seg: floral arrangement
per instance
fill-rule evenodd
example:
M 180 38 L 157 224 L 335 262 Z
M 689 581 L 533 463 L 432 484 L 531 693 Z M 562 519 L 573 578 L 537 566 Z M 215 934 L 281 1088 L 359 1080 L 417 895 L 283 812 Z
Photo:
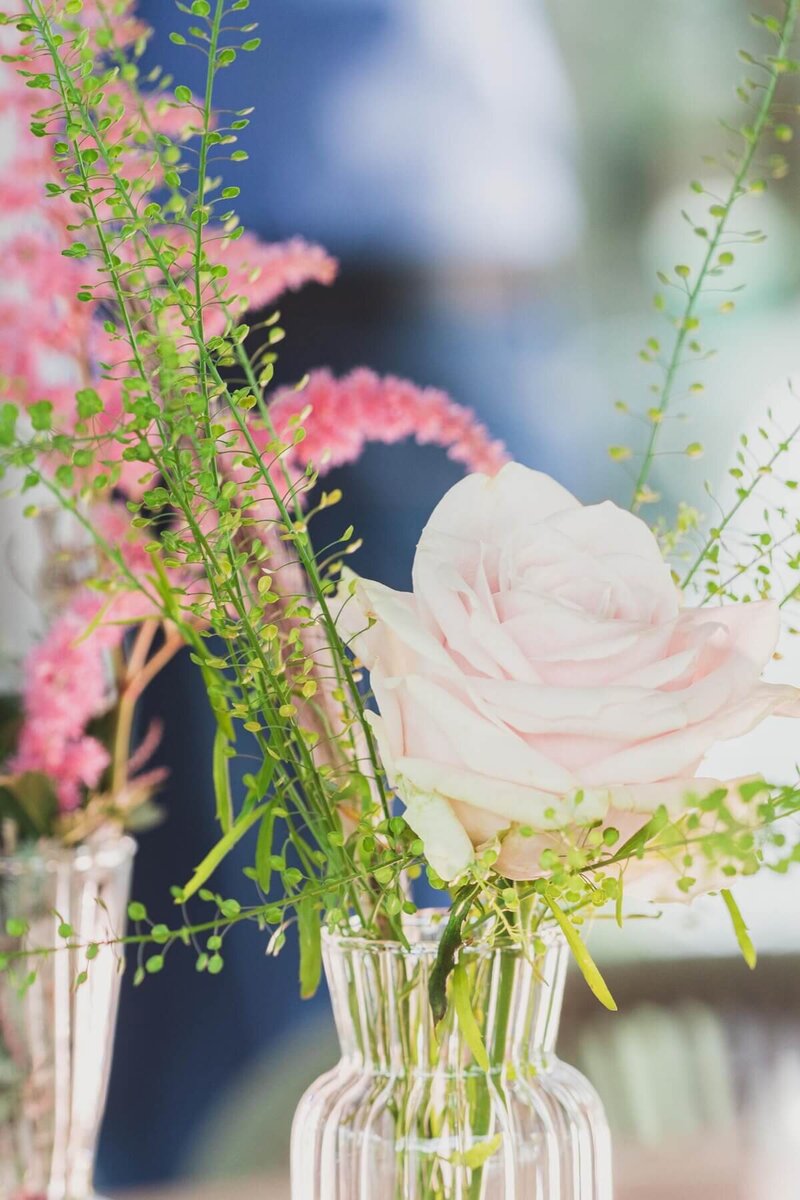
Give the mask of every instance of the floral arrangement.
M 767 48 L 752 56 L 740 94 L 750 113 L 732 134 L 730 194 L 721 197 L 691 185 L 705 216 L 688 220 L 707 249 L 699 271 L 680 265 L 661 277 L 666 336 L 650 338 L 641 355 L 661 372 L 643 412 L 644 447 L 615 445 L 611 456 L 634 470 L 630 512 L 608 503 L 585 507 L 551 478 L 513 462 L 471 415 L 441 393 L 360 369 L 340 380 L 318 370 L 289 390 L 271 387 L 282 330 L 274 303 L 286 289 L 334 279 L 334 260 L 301 241 L 266 247 L 241 230 L 229 175 L 245 154 L 236 141 L 252 112 L 215 113 L 216 78 L 259 43 L 244 0 L 196 0 L 182 5 L 174 42 L 191 45 L 208 60 L 204 95 L 140 66 L 147 35 L 128 0 L 25 0 L 19 13 L 4 18 L 6 57 L 23 83 L 5 85 L 32 128 L 3 202 L 27 207 L 48 193 L 40 231 L 8 242 L 15 286 L 0 322 L 8 397 L 0 410 L 0 461 L 72 516 L 93 541 L 98 565 L 28 662 L 24 722 L 9 772 L 50 778 L 62 812 L 104 815 L 153 782 L 135 773 L 144 748 L 129 755 L 132 704 L 146 681 L 180 645 L 191 653 L 217 726 L 208 764 L 215 784 L 219 839 L 173 899 L 207 906 L 198 917 L 154 924 L 140 904 L 131 906 L 141 957 L 137 980 L 161 969 L 173 945 L 193 946 L 199 970 L 220 971 L 224 936 L 243 920 L 269 930 L 273 951 L 297 923 L 304 996 L 319 984 L 322 927 L 406 944 L 406 919 L 416 910 L 407 885 L 423 870 L 451 896 L 429 990 L 433 1013 L 442 1020 L 453 992 L 464 1028 L 474 1034 L 456 969 L 461 948 L 477 941 L 536 946 L 546 928 L 561 929 L 595 995 L 615 1006 L 580 934 L 586 919 L 610 904 L 621 924 L 628 894 L 668 900 L 719 890 L 748 962 L 756 956 L 729 885 L 760 869 L 783 871 L 800 856 L 787 819 L 800 812 L 800 789 L 794 781 L 711 779 L 698 772 L 715 742 L 742 734 L 771 713 L 800 716 L 799 690 L 762 679 L 798 586 L 775 583 L 799 564 L 789 480 L 783 538 L 758 521 L 758 491 L 795 437 L 765 426 L 763 449 L 744 445 L 733 469 L 736 497 L 711 526 L 686 506 L 648 525 L 641 514 L 658 500 L 650 479 L 675 402 L 701 389 L 700 300 L 734 261 L 732 218 L 739 198 L 786 173 L 779 148 L 761 156 L 765 140 L 786 141 L 781 81 L 799 68 L 790 55 L 798 2 L 789 0 L 782 18 L 758 17 Z M 411 593 L 400 593 L 350 574 L 343 563 L 358 544 L 351 529 L 319 552 L 313 542 L 314 516 L 340 498 L 318 486 L 330 465 L 355 461 L 367 441 L 413 438 L 441 446 L 470 473 L 438 505 L 418 544 Z M 221 896 L 213 890 L 215 868 L 246 836 L 252 838 L 251 899 Z M 110 756 L 90 731 L 110 700 L 100 663 L 120 655 L 118 747 Z M 255 740 L 259 758 L 237 799 L 228 777 L 244 734 Z M 55 347 L 68 377 L 54 386 L 47 362 Z

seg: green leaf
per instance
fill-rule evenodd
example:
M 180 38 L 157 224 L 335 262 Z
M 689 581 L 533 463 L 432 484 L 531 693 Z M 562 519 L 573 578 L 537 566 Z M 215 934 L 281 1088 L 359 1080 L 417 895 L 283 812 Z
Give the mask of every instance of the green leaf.
M 638 854 L 652 838 L 656 837 L 662 831 L 669 820 L 668 814 L 663 805 L 659 807 L 649 821 L 644 825 L 629 838 L 623 844 L 610 859 L 603 862 L 607 866 L 628 860 Z
M 203 886 L 219 864 L 248 831 L 263 815 L 268 805 L 261 805 L 248 814 L 240 816 L 225 835 L 204 858 L 189 881 L 181 891 L 181 901 L 187 900 Z
M 14 443 L 16 425 L 18 414 L 18 409 L 14 404 L 6 402 L 0 405 L 0 446 L 10 446 Z
M 0 817 L 12 820 L 16 825 L 22 838 L 31 838 L 52 835 L 58 814 L 58 802 L 51 780 L 45 775 L 34 771 L 17 776 L 5 776 L 0 779 Z
M 617 1011 L 617 1006 L 602 976 L 573 924 L 561 909 L 548 888 L 545 892 L 545 899 L 559 925 L 589 988 L 600 1002 L 611 1011 Z
M 230 780 L 228 751 L 229 743 L 227 736 L 224 730 L 218 726 L 214 737 L 212 772 L 216 803 L 216 816 L 224 833 L 228 833 L 233 824 L 233 805 Z
M 476 890 L 471 888 L 465 893 L 461 893 L 454 901 L 438 946 L 436 959 L 429 978 L 429 1000 L 436 1025 L 443 1019 L 447 1009 L 446 985 L 455 964 L 455 955 L 462 942 L 462 927 Z
M 721 889 L 721 895 L 730 916 L 736 938 L 746 964 L 751 970 L 755 968 L 757 963 L 757 954 L 746 924 L 736 901 L 729 889 Z
M 190 88 L 185 85 L 178 85 L 175 89 L 175 97 L 178 102 L 183 104 L 192 102 L 192 94 Z
M 307 999 L 314 995 L 319 985 L 322 969 L 320 913 L 313 898 L 302 898 L 297 905 L 297 913 L 300 949 L 300 985 L 302 998 Z
M 53 406 L 51 402 L 46 400 L 40 400 L 28 406 L 28 411 L 34 431 L 46 431 L 50 429 L 51 425 Z
M 501 1132 L 491 1138 L 477 1142 L 462 1153 L 454 1155 L 450 1161 L 457 1165 L 462 1165 L 474 1171 L 484 1166 L 488 1159 L 495 1154 L 502 1144 L 503 1136 Z
M 256 848 L 255 863 L 256 874 L 258 885 L 265 894 L 269 893 L 272 876 L 272 848 L 275 817 L 275 808 L 274 803 L 263 816 L 259 830 Z
M 476 1020 L 472 1009 L 469 988 L 469 978 L 466 968 L 462 962 L 458 962 L 454 967 L 452 974 L 452 995 L 459 1026 L 476 1063 L 484 1072 L 489 1070 L 489 1058 Z

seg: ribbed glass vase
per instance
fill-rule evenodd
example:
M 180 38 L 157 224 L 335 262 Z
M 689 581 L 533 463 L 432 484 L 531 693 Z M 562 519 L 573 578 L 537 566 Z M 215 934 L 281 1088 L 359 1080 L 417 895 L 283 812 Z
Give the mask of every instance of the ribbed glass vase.
M 352 936 L 325 936 L 325 967 L 342 1054 L 340 1063 L 307 1090 L 295 1115 L 292 1137 L 292 1200 L 612 1200 L 609 1134 L 599 1098 L 582 1075 L 556 1058 L 555 1049 L 568 955 L 560 934 L 550 933 L 525 948 L 492 949 L 478 945 L 460 952 L 470 1003 L 489 1062 L 488 1071 L 475 1060 L 476 1039 L 466 1016 L 460 1020 L 452 1004 L 441 1026 L 434 1028 L 427 992 L 442 925 L 441 914 L 427 911 L 408 922 L 409 947 Z
M 134 843 L 131 838 L 117 836 L 71 850 L 54 845 L 0 858 L 0 952 L 19 949 L 20 939 L 5 934 L 7 920 L 24 921 L 28 929 L 23 942 L 28 949 L 62 949 L 13 964 L 0 974 L 0 1200 L 88 1200 L 92 1197 L 95 1153 L 109 1075 L 121 971 L 121 954 L 106 947 L 88 961 L 85 950 L 63 949 L 68 939 L 83 947 L 124 934 Z M 66 940 L 63 925 L 70 925 L 74 933 Z M 87 972 L 85 981 L 77 983 L 80 973 Z

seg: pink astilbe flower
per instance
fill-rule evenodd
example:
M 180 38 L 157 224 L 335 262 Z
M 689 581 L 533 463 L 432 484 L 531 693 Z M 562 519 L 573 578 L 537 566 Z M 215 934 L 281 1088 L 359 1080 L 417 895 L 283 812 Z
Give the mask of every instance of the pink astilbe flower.
M 262 243 L 252 235 L 245 234 L 226 249 L 219 243 L 211 242 L 204 248 L 211 264 L 221 263 L 227 265 L 229 273 L 226 279 L 226 290 L 243 298 L 248 309 L 259 309 L 271 304 L 287 291 L 296 291 L 312 281 L 326 286 L 334 282 L 339 264 L 320 246 L 296 237 L 280 243 Z
M 95 738 L 87 735 L 69 743 L 65 748 L 60 767 L 57 793 L 62 811 L 72 811 L 80 805 L 84 792 L 97 787 L 110 761 L 109 751 Z
M 291 441 L 292 420 L 309 410 L 301 419 L 306 438 L 288 452 L 287 457 L 304 466 L 311 462 L 321 471 L 356 461 L 370 441 L 393 444 L 412 437 L 420 444 L 432 444 L 444 448 L 450 458 L 462 464 L 468 471 L 494 475 L 510 459 L 503 443 L 493 439 L 471 410 L 455 402 L 444 392 L 434 388 L 421 388 L 410 382 L 391 376 L 381 377 L 366 368 L 359 368 L 338 380 L 327 370 L 313 371 L 306 387 L 299 391 L 287 389 L 278 393 L 269 410 L 278 436 Z
M 161 618 L 146 594 L 136 589 L 126 590 L 124 577 L 111 581 L 111 592 L 80 591 L 29 653 L 24 663 L 23 720 L 16 753 L 9 765 L 11 772 L 41 772 L 52 779 L 63 812 L 76 808 L 86 791 L 98 785 L 110 759 L 104 745 L 86 733 L 91 721 L 107 712 L 116 699 L 110 668 L 110 654 L 119 649 L 131 624 Z M 153 571 L 143 532 L 133 529 L 123 503 L 95 504 L 92 523 L 107 542 L 120 552 L 128 570 L 140 580 Z M 191 579 L 187 571 L 167 571 L 179 592 Z
M 42 641 L 35 646 L 26 659 L 23 698 L 24 719 L 15 756 L 9 765 L 12 772 L 40 772 L 52 778 L 62 811 L 70 811 L 79 804 L 84 789 L 96 787 L 109 760 L 108 753 L 99 741 L 86 735 L 85 730 L 90 721 L 106 712 L 113 700 L 106 658 L 109 637 L 84 636 L 89 622 L 99 611 L 104 599 L 85 593 L 56 620 Z M 119 642 L 124 632 L 121 626 L 114 635 Z

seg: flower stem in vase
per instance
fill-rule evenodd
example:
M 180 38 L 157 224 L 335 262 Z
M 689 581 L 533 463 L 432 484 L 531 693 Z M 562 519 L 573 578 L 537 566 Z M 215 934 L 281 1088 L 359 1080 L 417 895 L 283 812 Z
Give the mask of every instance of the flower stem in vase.
M 505 1107 L 505 1088 L 507 1081 L 506 1052 L 509 1021 L 514 983 L 515 959 L 512 955 L 503 954 L 500 962 L 496 1004 L 491 1027 L 487 1016 L 487 1036 L 490 1065 L 484 1081 L 478 1081 L 475 1115 L 473 1126 L 473 1144 L 486 1144 L 492 1134 L 492 1096 L 495 1095 L 498 1106 Z M 483 1193 L 484 1165 L 483 1159 L 472 1169 L 468 1195 L 469 1200 L 481 1200 Z

